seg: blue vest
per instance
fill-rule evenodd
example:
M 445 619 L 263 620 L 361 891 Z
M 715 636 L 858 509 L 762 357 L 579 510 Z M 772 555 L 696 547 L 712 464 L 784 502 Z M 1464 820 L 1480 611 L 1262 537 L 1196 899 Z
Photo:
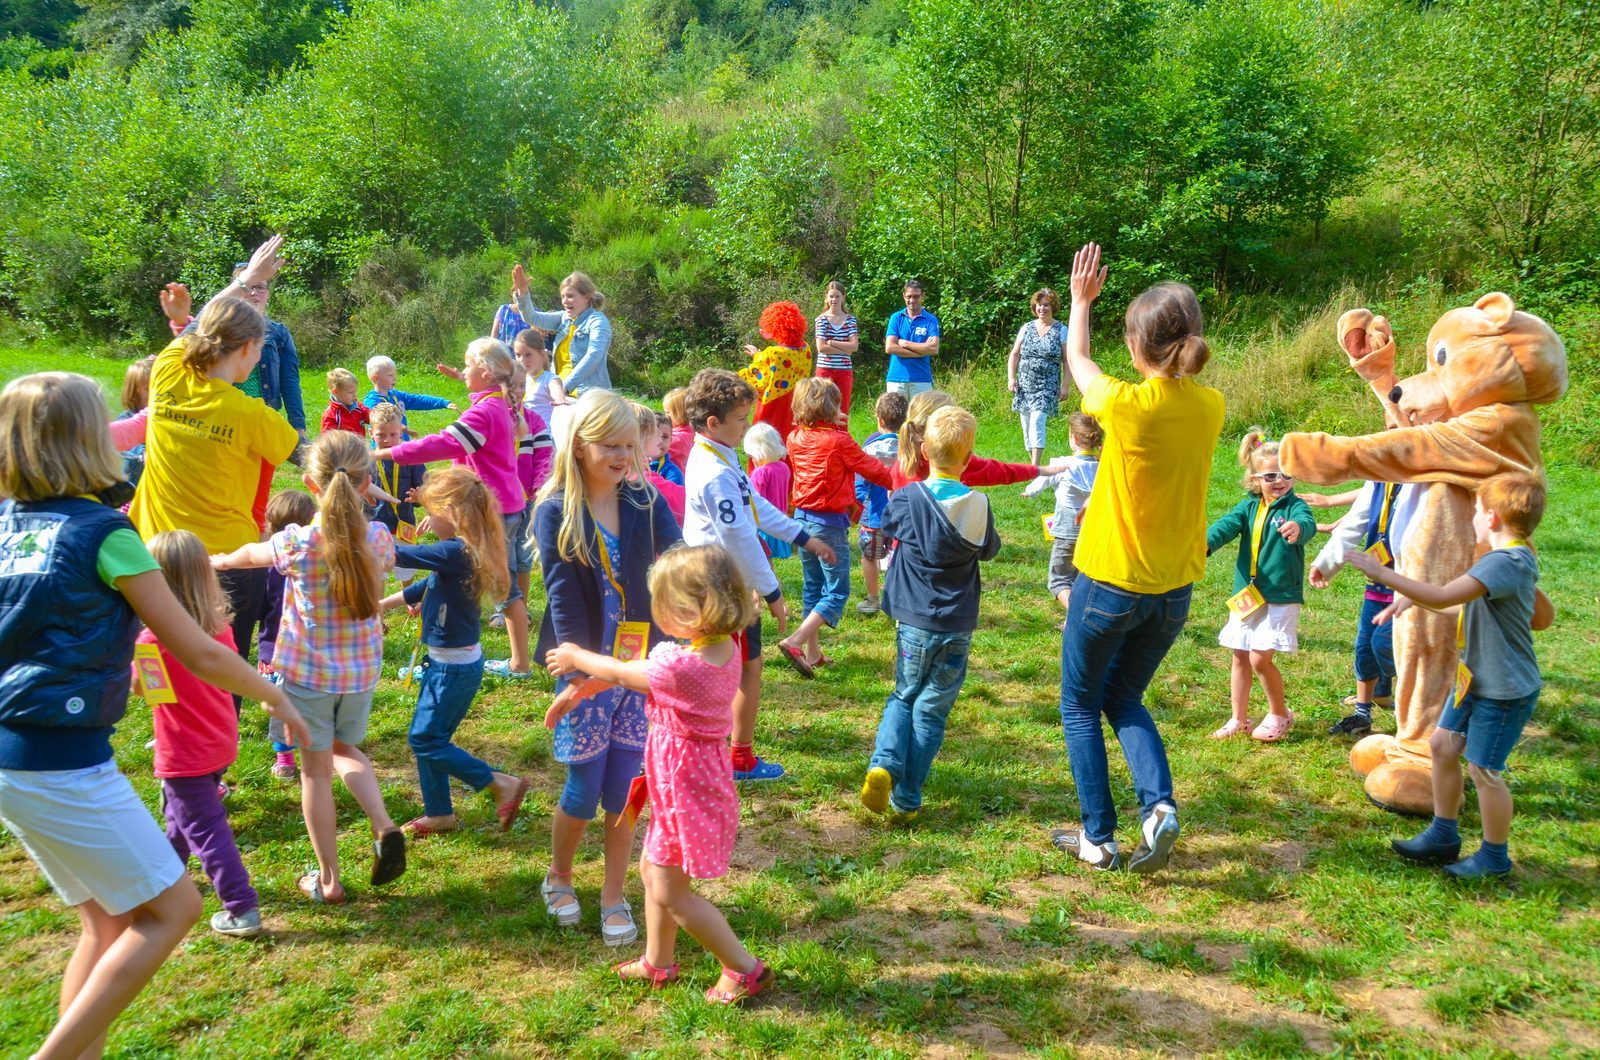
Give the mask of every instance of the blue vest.
M 0 503 L 0 723 L 44 727 L 103 727 L 115 724 L 125 712 L 130 691 L 133 650 L 140 623 L 129 603 L 97 575 L 99 549 L 112 530 L 134 528 L 125 515 L 99 502 L 80 498 L 60 498 L 47 501 Z

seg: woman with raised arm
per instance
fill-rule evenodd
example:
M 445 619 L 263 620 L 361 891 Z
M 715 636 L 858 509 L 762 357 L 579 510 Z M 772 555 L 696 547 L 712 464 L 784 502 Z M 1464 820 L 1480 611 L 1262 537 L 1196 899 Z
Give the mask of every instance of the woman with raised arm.
M 1053 844 L 1098 869 L 1155 873 L 1165 866 L 1180 831 L 1170 769 L 1162 739 L 1143 701 L 1144 692 L 1187 619 L 1193 583 L 1203 577 L 1206 555 L 1206 503 L 1213 451 L 1225 417 L 1222 394 L 1194 381 L 1209 359 L 1199 304 L 1191 287 L 1176 283 L 1157 284 L 1136 297 L 1126 312 L 1125 340 L 1141 382 L 1133 385 L 1103 373 L 1089 354 L 1090 308 L 1106 281 L 1098 244 L 1088 244 L 1074 258 L 1066 356 L 1068 370 L 1083 395 L 1082 409 L 1100 422 L 1106 437 L 1074 560 L 1080 572 L 1071 594 L 1063 638 L 1060 706 L 1064 736 L 1081 808 L 1082 829 L 1052 831 Z M 1131 858 L 1124 859 L 1115 838 L 1117 817 L 1109 781 L 1102 713 L 1113 728 L 1129 766 L 1142 809 L 1141 839 Z
M 512 295 L 517 310 L 529 326 L 553 333 L 555 340 L 552 365 L 568 396 L 574 398 L 585 389 L 611 389 L 608 360 L 612 337 L 612 324 L 602 310 L 606 298 L 585 273 L 575 271 L 562 280 L 560 287 L 561 312 L 538 310 L 530 296 L 530 284 L 524 268 L 519 264 L 513 267 Z

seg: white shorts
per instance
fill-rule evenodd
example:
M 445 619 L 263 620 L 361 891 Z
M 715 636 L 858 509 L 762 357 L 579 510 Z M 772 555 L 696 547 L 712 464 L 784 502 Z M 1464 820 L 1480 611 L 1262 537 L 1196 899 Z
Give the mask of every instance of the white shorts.
M 70 907 L 94 900 L 108 915 L 121 915 L 157 897 L 183 877 L 185 870 L 167 837 L 113 761 L 87 769 L 59 771 L 0 770 L 0 821 L 16 836 L 57 894 Z
M 1297 627 L 1301 604 L 1276 604 L 1268 603 L 1243 620 L 1232 614 L 1219 634 L 1218 641 L 1223 646 L 1234 650 L 1292 652 L 1298 651 Z

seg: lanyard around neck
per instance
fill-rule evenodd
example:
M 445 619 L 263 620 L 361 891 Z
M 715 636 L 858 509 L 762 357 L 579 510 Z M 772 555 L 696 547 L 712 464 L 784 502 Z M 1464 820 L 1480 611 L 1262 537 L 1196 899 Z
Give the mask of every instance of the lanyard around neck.
M 618 595 L 624 616 L 627 612 L 626 592 L 614 572 L 608 549 L 602 535 L 601 524 L 586 499 L 585 504 L 586 510 L 595 527 L 595 538 L 600 562 L 605 576 Z
M 701 448 L 711 454 L 740 477 L 741 481 L 745 481 L 744 473 L 718 449 L 705 440 L 698 443 Z M 753 492 L 746 481 L 746 486 L 745 492 L 748 506 L 755 524 L 759 529 L 760 523 L 759 514 L 755 504 Z
M 1264 532 L 1271 505 L 1263 497 L 1260 502 L 1258 510 L 1254 520 L 1252 534 L 1250 570 L 1250 581 L 1254 581 L 1257 575 L 1259 558 L 1263 541 Z

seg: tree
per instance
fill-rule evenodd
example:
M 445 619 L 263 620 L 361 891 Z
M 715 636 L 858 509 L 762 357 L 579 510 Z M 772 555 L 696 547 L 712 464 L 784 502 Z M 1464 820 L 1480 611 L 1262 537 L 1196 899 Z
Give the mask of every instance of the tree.
M 1444 200 L 1460 218 L 1465 237 L 1512 268 L 1525 269 L 1542 256 L 1558 261 L 1595 233 L 1595 203 L 1600 197 L 1600 10 L 1586 0 L 1473 0 L 1438 4 L 1421 19 L 1394 95 L 1396 110 L 1406 118 L 1404 138 L 1396 147 L 1422 193 Z

